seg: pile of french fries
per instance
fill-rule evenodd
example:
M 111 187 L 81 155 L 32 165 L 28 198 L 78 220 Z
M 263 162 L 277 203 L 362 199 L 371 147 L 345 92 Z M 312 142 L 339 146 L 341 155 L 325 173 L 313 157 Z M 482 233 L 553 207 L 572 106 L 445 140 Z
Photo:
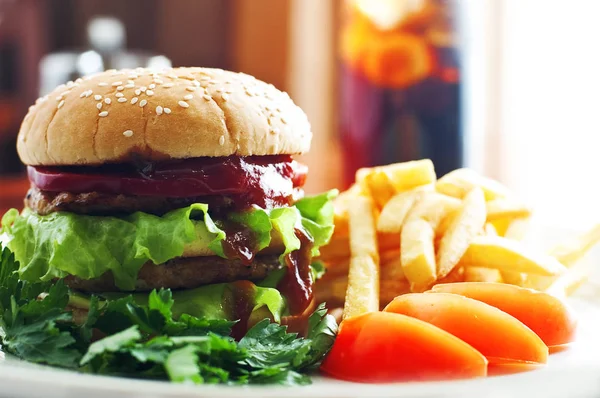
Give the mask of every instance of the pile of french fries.
M 344 308 L 343 317 L 379 310 L 398 295 L 429 290 L 434 284 L 468 281 L 509 283 L 562 295 L 571 293 L 586 279 L 589 270 L 579 261 L 600 239 L 600 224 L 586 233 L 554 248 L 547 253 L 531 250 L 522 243 L 531 214 L 531 209 L 518 200 L 506 187 L 469 169 L 458 169 L 438 179 L 431 160 L 421 160 L 358 170 L 356 183 L 336 199 L 335 231 L 330 244 L 321 250 L 321 260 L 326 264 L 328 272 L 316 285 L 318 299 Z

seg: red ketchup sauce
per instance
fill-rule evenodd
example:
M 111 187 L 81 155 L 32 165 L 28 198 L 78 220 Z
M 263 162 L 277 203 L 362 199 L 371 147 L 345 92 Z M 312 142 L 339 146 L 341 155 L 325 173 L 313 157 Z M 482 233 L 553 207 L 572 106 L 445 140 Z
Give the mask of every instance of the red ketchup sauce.
M 158 196 L 176 198 L 225 195 L 231 197 L 236 207 L 241 209 L 256 205 L 267 208 L 290 205 L 301 193 L 300 188 L 304 185 L 308 167 L 295 161 L 288 154 L 275 156 L 257 156 L 241 157 L 235 156 L 211 158 L 206 157 L 153 163 L 145 162 L 104 165 L 96 167 L 83 166 L 55 167 L 28 167 L 28 176 L 32 184 L 42 191 L 79 193 L 94 192 L 119 195 Z

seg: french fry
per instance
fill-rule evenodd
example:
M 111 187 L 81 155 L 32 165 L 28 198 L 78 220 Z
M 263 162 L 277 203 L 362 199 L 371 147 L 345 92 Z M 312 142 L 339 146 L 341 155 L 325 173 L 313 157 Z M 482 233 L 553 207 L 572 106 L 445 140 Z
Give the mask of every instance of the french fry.
M 496 230 L 498 236 L 505 237 L 508 230 L 510 226 L 514 220 L 510 218 L 506 217 L 508 218 L 500 218 L 493 220 L 489 221 L 490 224 L 493 225 Z
M 363 186 L 366 187 L 368 193 L 373 199 L 379 209 L 382 209 L 392 196 L 396 195 L 396 191 L 387 173 L 379 169 L 375 169 L 370 173 L 368 173 L 365 177 Z
M 523 287 L 527 287 L 528 278 L 535 275 L 527 275 L 526 273 L 511 271 L 504 270 L 500 272 L 504 283 Z
M 319 259 L 326 261 L 338 261 L 344 259 L 348 260 L 350 253 L 350 243 L 349 236 L 341 237 L 334 233 L 334 235 L 328 245 L 321 248 Z M 391 250 L 398 250 L 400 243 L 400 235 L 397 233 L 378 233 L 377 236 L 378 249 L 379 253 Z
M 573 294 L 588 278 L 592 268 L 590 264 L 585 262 L 579 262 L 570 268 L 562 275 L 555 279 L 545 288 L 539 290 L 544 290 L 549 293 L 559 297 L 567 296 Z
M 495 269 L 480 267 L 466 267 L 464 270 L 464 276 L 465 282 L 485 282 L 502 283 L 503 279 L 501 275 L 499 270 Z
M 390 199 L 380 213 L 377 225 L 377 230 L 381 232 L 394 232 L 399 233 L 406 218 L 416 201 L 420 199 L 423 194 L 423 191 L 419 191 L 414 189 L 412 190 L 403 192 L 396 195 Z
M 463 282 L 465 281 L 465 277 L 464 268 L 462 267 L 456 267 L 445 277 L 437 280 L 435 283 L 436 284 L 452 283 Z
M 350 254 L 351 254 L 343 317 L 346 318 L 368 312 L 379 310 L 379 257 L 374 215 L 374 204 L 370 198 L 363 196 L 356 196 L 353 205 L 348 208 L 350 241 Z
M 561 263 L 567 267 L 570 267 L 574 265 L 591 250 L 594 246 L 600 242 L 600 224 L 598 224 L 584 233 L 566 242 L 557 245 L 550 250 L 549 254 L 557 259 Z
M 364 196 L 356 196 L 354 203 L 348 210 L 349 216 L 349 244 L 351 257 L 370 256 L 379 264 L 379 258 L 376 231 L 375 230 L 375 220 L 372 200 Z
M 530 218 L 527 217 L 515 219 L 510 223 L 504 233 L 504 237 L 514 240 L 519 241 L 524 239 L 527 234 L 529 230 L 529 224 Z
M 355 257 L 351 257 L 350 262 L 348 278 L 348 283 L 345 298 L 343 317 L 345 319 L 349 317 L 360 315 L 364 313 L 378 311 L 379 309 L 379 266 L 371 256 L 362 255 Z
M 348 282 L 348 277 L 346 273 L 333 278 L 319 280 L 319 281 L 315 286 L 315 293 L 320 303 L 321 302 L 326 302 L 329 304 L 342 304 L 345 298 Z
M 437 255 L 437 274 L 438 278 L 443 278 L 457 265 L 472 241 L 483 229 L 486 219 L 486 211 L 484 195 L 480 188 L 474 188 L 466 195 L 460 212 L 456 215 L 445 233 L 441 238 Z
M 382 276 L 380 283 L 380 310 L 388 304 L 395 298 L 400 295 L 410 293 L 410 283 L 406 280 L 399 280 L 384 279 Z
M 440 240 L 443 235 L 445 235 L 445 234 L 456 217 L 457 217 L 461 210 L 460 206 L 459 208 L 453 210 L 448 213 L 442 220 L 438 226 L 436 230 L 436 237 Z
M 436 183 L 436 189 L 441 193 L 461 199 L 465 197 L 473 188 L 478 187 L 482 189 L 486 200 L 492 200 L 506 197 L 511 195 L 507 187 L 496 181 L 482 176 L 473 170 L 467 168 L 463 168 L 452 171 L 440 178 Z
M 426 220 L 420 219 L 414 219 L 404 225 L 401 234 L 401 263 L 403 272 L 410 283 L 411 291 L 419 291 L 428 289 L 436 280 L 436 267 L 434 249 L 434 231 L 431 225 Z
M 531 216 L 531 209 L 519 202 L 506 198 L 499 198 L 487 201 L 486 205 L 487 213 L 487 220 L 489 221 L 501 218 L 517 219 L 520 218 L 527 218 Z
M 409 212 L 406 218 L 407 223 L 416 219 L 422 219 L 428 222 L 435 231 L 440 223 L 448 214 L 457 210 L 461 205 L 461 201 L 455 198 L 433 192 L 423 194 L 418 202 L 413 207 Z
M 363 168 L 358 170 L 356 174 L 356 182 L 364 189 L 368 186 L 367 181 L 369 175 L 378 173 L 382 173 L 388 176 L 388 178 L 397 193 L 409 190 L 419 186 L 434 183 L 436 179 L 433 163 L 428 159 L 398 163 L 388 165 L 369 168 Z
M 581 260 L 600 240 L 600 223 L 584 233 L 569 240 L 569 241 L 560 243 L 550 250 L 549 254 L 555 258 L 562 264 L 570 269 L 564 274 L 558 277 L 553 277 L 534 275 L 529 275 L 525 286 L 539 290 L 550 290 L 556 293 L 563 289 L 567 295 L 575 291 L 577 287 L 587 279 L 591 268 L 586 262 Z
M 468 248 L 460 260 L 459 264 L 466 267 L 473 266 L 477 266 L 497 269 L 503 271 L 523 272 L 529 274 L 545 275 L 546 276 L 558 275 L 565 271 L 565 267 L 553 257 L 546 254 L 533 252 L 528 250 L 520 243 L 503 237 L 483 236 L 477 236 L 470 243 Z
M 492 224 L 488 222 L 484 225 L 484 234 L 488 236 L 499 236 L 497 231 L 493 224 Z
M 391 182 L 397 192 L 402 192 L 421 186 L 434 183 L 436 180 L 436 176 L 433 163 L 428 159 L 421 160 L 393 164 L 381 167 L 389 176 Z

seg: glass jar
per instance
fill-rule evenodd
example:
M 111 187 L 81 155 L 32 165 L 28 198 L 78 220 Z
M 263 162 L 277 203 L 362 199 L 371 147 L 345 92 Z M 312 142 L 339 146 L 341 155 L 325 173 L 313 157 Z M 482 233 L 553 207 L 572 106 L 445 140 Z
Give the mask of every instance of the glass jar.
M 460 125 L 460 66 L 455 25 L 455 3 L 450 0 L 346 0 L 343 9 L 340 43 L 341 68 L 340 73 L 340 116 L 339 127 L 344 156 L 344 180 L 346 185 L 352 184 L 357 168 L 430 157 L 434 163 L 438 176 L 462 166 L 462 137 Z

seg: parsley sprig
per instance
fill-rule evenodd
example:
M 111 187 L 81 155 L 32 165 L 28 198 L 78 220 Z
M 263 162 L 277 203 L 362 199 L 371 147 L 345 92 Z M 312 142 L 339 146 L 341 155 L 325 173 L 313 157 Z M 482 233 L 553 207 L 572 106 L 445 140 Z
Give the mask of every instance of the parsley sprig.
M 287 331 L 286 327 L 264 320 L 258 323 L 238 342 L 228 337 L 234 322 L 199 318 L 185 314 L 175 320 L 172 313 L 173 299 L 169 289 L 150 292 L 147 305 L 139 305 L 130 295 L 116 300 L 105 300 L 93 295 L 84 322 L 75 323 L 68 307 L 70 292 L 62 281 L 29 283 L 18 279 L 18 264 L 7 248 L 0 253 L 0 342 L 4 351 L 28 361 L 99 374 L 167 380 L 188 383 L 266 384 L 271 383 L 294 385 L 311 383 L 307 372 L 316 367 L 331 347 L 337 331 L 337 324 L 321 304 L 309 319 L 309 332 L 305 339 Z

